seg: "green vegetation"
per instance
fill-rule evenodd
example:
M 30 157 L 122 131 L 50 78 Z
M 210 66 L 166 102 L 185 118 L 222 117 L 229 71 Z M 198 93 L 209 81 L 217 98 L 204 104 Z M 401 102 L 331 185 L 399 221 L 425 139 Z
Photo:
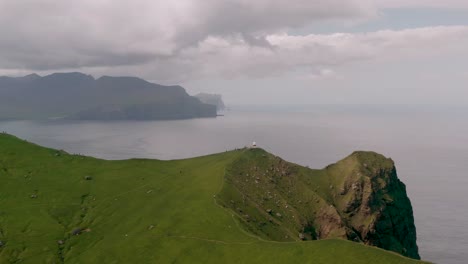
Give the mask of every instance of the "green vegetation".
M 419 259 L 412 207 L 404 184 L 398 179 L 393 161 L 373 152 L 356 152 L 344 159 L 321 170 L 313 170 L 287 162 L 260 149 L 251 149 L 235 161 L 229 168 L 225 176 L 226 184 L 218 197 L 220 204 L 236 212 L 243 225 L 251 232 L 263 238 L 278 241 L 290 241 L 341 238 L 363 243 L 396 252 L 412 258 Z
M 6 134 L 1 134 L 0 142 L 0 263 L 316 263 L 422 263 L 381 249 L 339 239 L 312 241 L 277 242 L 262 238 L 244 230 L 245 222 L 239 214 L 217 204 L 217 194 L 229 187 L 229 182 L 223 184 L 225 172 L 233 172 L 237 163 L 260 150 L 240 150 L 186 160 L 166 161 L 136 159 L 120 161 L 109 161 L 69 154 L 28 143 Z M 224 191 L 220 195 L 226 195 Z

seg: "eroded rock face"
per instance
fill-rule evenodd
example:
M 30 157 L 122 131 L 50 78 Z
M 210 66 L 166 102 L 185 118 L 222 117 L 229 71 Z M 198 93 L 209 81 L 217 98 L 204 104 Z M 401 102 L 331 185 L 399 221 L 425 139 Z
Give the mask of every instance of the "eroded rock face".
M 242 211 L 239 217 L 249 231 L 265 238 L 282 241 L 336 238 L 343 238 L 393 251 L 412 258 L 419 259 L 412 207 L 404 184 L 398 179 L 393 161 L 373 152 L 356 152 L 344 159 L 321 170 L 313 170 L 289 163 L 260 149 L 246 150 L 246 155 L 235 162 L 226 174 L 224 188 L 218 196 L 219 203 L 236 211 Z
M 416 242 L 416 232 L 411 203 L 407 195 L 405 186 L 398 178 L 393 161 L 375 153 L 369 152 L 356 152 L 344 160 L 327 168 L 331 181 L 345 192 L 333 193 L 334 202 L 337 206 L 343 220 L 348 228 L 348 238 L 357 236 L 359 240 L 367 244 L 394 251 L 409 257 L 420 259 Z

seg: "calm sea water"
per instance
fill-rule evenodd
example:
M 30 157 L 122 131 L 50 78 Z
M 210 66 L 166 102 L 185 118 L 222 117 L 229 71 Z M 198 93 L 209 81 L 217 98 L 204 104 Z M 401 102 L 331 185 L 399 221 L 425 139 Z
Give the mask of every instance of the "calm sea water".
M 467 263 L 468 255 L 468 201 L 467 197 L 468 183 L 468 108 L 387 106 L 317 106 L 306 108 L 281 108 L 265 110 L 253 109 L 235 110 L 227 112 L 225 116 L 214 119 L 201 119 L 174 121 L 134 122 L 106 122 L 22 121 L 0 122 L 0 131 L 5 131 L 41 145 L 65 150 L 71 153 L 79 153 L 109 159 L 123 159 L 137 157 L 163 159 L 178 159 L 214 153 L 245 146 L 254 141 L 261 147 L 292 162 L 317 168 L 321 168 L 346 156 L 356 150 L 373 150 L 392 158 L 396 163 L 400 179 L 405 182 L 414 209 L 420 252 L 423 259 L 438 263 L 458 264 Z

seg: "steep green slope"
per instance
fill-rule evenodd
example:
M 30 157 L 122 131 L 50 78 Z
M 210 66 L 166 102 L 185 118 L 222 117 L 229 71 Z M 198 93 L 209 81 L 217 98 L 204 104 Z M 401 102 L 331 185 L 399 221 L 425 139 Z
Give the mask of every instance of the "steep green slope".
M 209 263 L 421 263 L 390 252 L 356 243 L 338 239 L 300 242 L 275 242 L 260 238 L 241 228 L 244 222 L 228 209 L 224 209 L 216 203 L 216 195 L 230 183 L 223 184 L 225 171 L 233 170 L 238 160 L 251 155 L 250 150 L 240 150 L 191 159 L 174 161 L 142 160 L 108 161 L 77 155 L 70 155 L 61 151 L 41 147 L 28 143 L 6 134 L 0 134 L 0 263 Z
M 356 152 L 344 159 L 322 170 L 313 170 L 289 163 L 260 149 L 251 149 L 234 162 L 226 174 L 227 183 L 218 197 L 220 204 L 236 212 L 248 230 L 264 238 L 279 241 L 289 241 L 342 238 L 364 243 L 397 252 L 406 256 L 419 259 L 412 208 L 403 183 L 398 180 L 393 161 L 373 152 Z

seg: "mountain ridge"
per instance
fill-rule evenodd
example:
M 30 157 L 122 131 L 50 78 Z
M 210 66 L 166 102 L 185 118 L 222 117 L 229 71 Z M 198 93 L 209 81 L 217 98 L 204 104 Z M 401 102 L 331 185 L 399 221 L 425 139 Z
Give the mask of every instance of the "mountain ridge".
M 152 83 L 136 77 L 121 77 L 103 76 L 97 79 L 92 76 L 77 72 L 55 73 L 41 77 L 35 74 L 15 78 L 11 77 L 0 77 L 0 119 L 42 119 L 59 117 L 77 119 L 106 120 L 108 116 L 112 119 L 136 119 L 140 120 L 181 119 L 204 117 L 216 117 L 216 107 L 202 102 L 198 99 L 189 95 L 183 87 L 176 85 L 168 86 Z M 119 116 L 111 112 L 101 112 L 109 106 L 119 109 Z

